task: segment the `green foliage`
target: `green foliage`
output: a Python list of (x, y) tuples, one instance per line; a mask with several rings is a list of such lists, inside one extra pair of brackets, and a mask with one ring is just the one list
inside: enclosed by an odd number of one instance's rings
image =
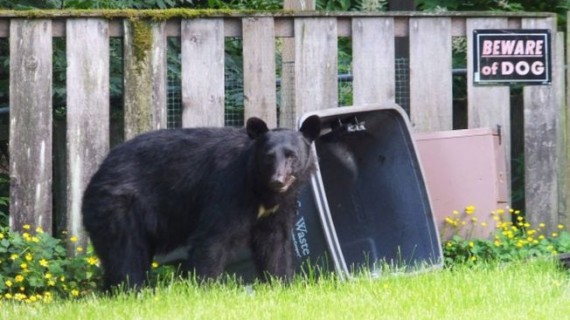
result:
[(570, 10), (570, 1), (566, 0), (546, 0), (542, 1), (530, 0), (448, 0), (416, 0), (417, 10), (428, 11), (439, 11), (443, 10), (450, 11), (517, 11), (540, 12), (554, 12), (558, 14), (558, 23), (561, 28), (565, 28), (566, 20), (566, 12)]
[(0, 226), (4, 226), (8, 225), (9, 213), (9, 183), (10, 183), (8, 174), (2, 172), (0, 175)]
[[(55, 298), (77, 298), (87, 296), (99, 290), (99, 285), (102, 281), (102, 271), (99, 266), (99, 261), (90, 245), (88, 248), (77, 247), (77, 251), (73, 256), (69, 256), (66, 247), (66, 242), (53, 237), (39, 228), (34, 229), (30, 226), (25, 224), (23, 233), (9, 231), (7, 227), (0, 227), (0, 300), (7, 300), (27, 302), (50, 302)], [(163, 267), (154, 262), (149, 277), (150, 283), (155, 283), (161, 279), (172, 277), (174, 273), (171, 267)], [(72, 242), (78, 241), (74, 236), (66, 240)]]
[(549, 256), (570, 252), (570, 233), (565, 230), (565, 226), (557, 225), (557, 231), (548, 234), (545, 229), (545, 224), (541, 223), (537, 226), (531, 226), (518, 210), (498, 210), (492, 213), (496, 226), (491, 239), (473, 239), (464, 231), (475, 228), (490, 228), (486, 224), (480, 225), (473, 214), (475, 209), (471, 205), (462, 214), (456, 211), (452, 216), (445, 219), (445, 228), (451, 228), (454, 233), (450, 240), (444, 241), (443, 248), (445, 262), (447, 266), (470, 265), (497, 261), (502, 262), (509, 262), (522, 260), (530, 258)]
[(0, 299), (31, 302), (40, 301), (48, 302), (55, 297), (77, 297), (85, 295), (96, 289), (100, 274), (100, 270), (98, 266), (98, 260), (89, 248), (85, 254), (83, 248), (79, 247), (77, 255), (73, 257), (68, 257), (64, 242), (44, 232), (39, 228), (32, 230), (31, 226), (26, 225), (22, 233), (9, 231), (7, 227), (0, 227)]
[(385, 11), (387, 6), (388, 0), (317, 0), (316, 5), (317, 10), (334, 11), (363, 11), (368, 12), (381, 11)]

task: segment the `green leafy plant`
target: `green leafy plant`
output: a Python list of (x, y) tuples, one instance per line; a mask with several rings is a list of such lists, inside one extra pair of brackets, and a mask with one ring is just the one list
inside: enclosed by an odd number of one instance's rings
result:
[[(25, 224), (23, 233), (10, 231), (7, 227), (0, 228), (0, 298), (3, 299), (29, 302), (42, 301), (49, 301), (56, 296), (61, 297), (78, 297), (89, 293), (96, 289), (100, 273), (97, 259), (90, 248), (86, 249), (78, 247), (78, 254), (73, 257), (68, 257), (65, 247), (65, 243), (61, 240), (53, 237), (39, 228), (33, 230), (31, 226)], [(75, 237), (68, 240), (75, 241)]]
[[(69, 298), (74, 299), (87, 296), (100, 290), (99, 286), (102, 282), (102, 271), (99, 265), (99, 261), (90, 245), (88, 248), (76, 247), (77, 252), (71, 256), (67, 254), (66, 241), (74, 242), (78, 240), (75, 236), (67, 238), (64, 231), (62, 235), (65, 241), (54, 237), (39, 228), (33, 228), (29, 225), (25, 225), (23, 232), (10, 231), (7, 227), (0, 227), (0, 300), (20, 301), (28, 303), (35, 302), (50, 302), (56, 298)], [(175, 274), (173, 267), (160, 265), (154, 261), (149, 276), (149, 282), (154, 284), (164, 279), (171, 279)]]
[(500, 209), (491, 213), (496, 224), (492, 237), (488, 239), (471, 239), (469, 230), (480, 227), (489, 228), (485, 223), (479, 223), (474, 215), (475, 207), (469, 206), (461, 213), (455, 210), (452, 216), (445, 219), (445, 229), (453, 232), (452, 237), (443, 244), (445, 263), (449, 266), (460, 264), (472, 265), (477, 263), (495, 261), (506, 262), (570, 252), (570, 234), (564, 225), (559, 224), (556, 231), (547, 233), (545, 223), (539, 223), (536, 227), (529, 224), (519, 210), (508, 209), (506, 210)]

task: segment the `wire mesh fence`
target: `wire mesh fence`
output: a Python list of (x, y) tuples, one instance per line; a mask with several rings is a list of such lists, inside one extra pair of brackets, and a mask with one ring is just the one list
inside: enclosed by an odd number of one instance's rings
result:
[[(225, 126), (231, 126), (238, 127), (243, 126), (244, 122), (243, 85), (243, 75), (240, 69), (235, 66), (240, 66), (236, 61), (226, 62), (225, 75)], [(176, 70), (176, 66), (180, 67), (179, 63), (168, 67), (168, 127), (171, 128), (181, 127), (182, 101), (180, 87), (180, 70)], [(296, 119), (290, 119), (294, 117), (291, 111), (294, 108), (282, 108), (287, 103), (294, 103), (294, 87), (283, 85), (282, 77), (292, 77), (289, 73), (294, 72), (294, 67), (291, 66), (282, 68), (280, 65), (277, 71), (278, 77), (276, 85), (277, 91), (277, 106), (278, 118), (280, 122), (291, 123), (295, 123)], [(396, 59), (396, 102), (402, 106), (406, 111), (409, 111), (409, 68), (408, 60), (404, 58)], [(348, 106), (353, 104), (353, 79), (352, 74), (340, 74), (338, 77), (338, 84), (339, 106)]]

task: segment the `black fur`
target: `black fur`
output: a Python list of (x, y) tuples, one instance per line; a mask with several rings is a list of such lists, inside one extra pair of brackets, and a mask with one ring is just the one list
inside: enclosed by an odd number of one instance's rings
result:
[[(293, 271), (290, 232), (294, 220), (296, 196), (301, 186), (306, 183), (314, 169), (314, 160), (309, 145), (320, 133), (320, 119), (314, 115), (305, 121), (299, 132), (280, 129), (269, 130), (264, 122), (257, 118), (250, 118), (245, 129), (227, 128), (204, 128), (160, 130), (143, 134), (113, 149), (92, 178), (83, 196), (83, 222), (104, 269), (105, 287), (110, 288), (126, 282), (129, 287), (140, 287), (144, 283), (154, 255), (167, 252), (191, 240), (190, 260), (199, 277), (214, 278), (222, 273), (227, 257), (236, 246), (246, 244), (251, 247), (259, 274), (263, 276), (267, 274), (286, 279), (292, 276)], [(260, 208), (277, 209), (275, 213), (267, 213), (259, 218)]]

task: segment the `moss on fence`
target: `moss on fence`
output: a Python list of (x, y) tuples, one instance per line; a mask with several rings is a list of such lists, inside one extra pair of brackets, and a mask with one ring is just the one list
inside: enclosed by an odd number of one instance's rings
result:
[(89, 17), (99, 17), (109, 19), (123, 19), (128, 18), (147, 19), (153, 21), (164, 21), (174, 19), (190, 19), (214, 17), (229, 17), (262, 16), (289, 17), (363, 17), (367, 16), (372, 17), (464, 17), (499, 17), (522, 18), (535, 18), (556, 17), (556, 13), (540, 12), (513, 12), (497, 11), (425, 12), (416, 11), (412, 12), (401, 12), (397, 11), (387, 12), (350, 12), (316, 11), (274, 10), (275, 11), (261, 10), (204, 9), (192, 9), (174, 8), (176, 9), (154, 10), (120, 9), (98, 10), (0, 10), (0, 18), (27, 18), (31, 19), (50, 18)]

